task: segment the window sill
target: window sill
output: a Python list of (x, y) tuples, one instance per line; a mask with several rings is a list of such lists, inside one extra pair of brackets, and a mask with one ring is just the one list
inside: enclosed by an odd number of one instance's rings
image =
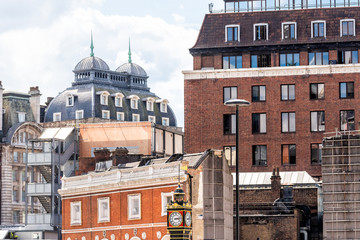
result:
[(282, 132), (280, 133), (287, 134), (295, 134), (297, 132), (295, 131), (293, 132)]

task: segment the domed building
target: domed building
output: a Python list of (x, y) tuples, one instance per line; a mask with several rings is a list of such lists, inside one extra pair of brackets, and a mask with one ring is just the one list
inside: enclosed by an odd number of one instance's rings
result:
[(176, 119), (172, 110), (168, 105), (168, 100), (162, 99), (152, 92), (147, 85), (148, 76), (145, 70), (140, 66), (132, 62), (130, 44), (129, 45), (129, 58), (128, 62), (121, 65), (114, 71), (110, 70), (109, 66), (101, 58), (94, 56), (92, 38), (91, 41), (91, 51), (90, 56), (83, 59), (75, 66), (74, 71), (75, 79), (71, 86), (62, 92), (51, 101), (46, 111), (44, 119), (45, 122), (73, 120), (75, 119), (98, 118), (123, 121), (150, 121), (160, 125), (171, 126), (176, 126)]

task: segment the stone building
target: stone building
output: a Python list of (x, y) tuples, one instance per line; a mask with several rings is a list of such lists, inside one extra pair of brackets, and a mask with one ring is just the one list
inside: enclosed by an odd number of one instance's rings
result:
[(271, 171), (273, 166), (280, 166), (280, 171), (305, 171), (315, 177), (321, 177), (321, 154), (323, 132), (328, 131), (358, 129), (355, 123), (360, 116), (360, 112), (354, 107), (360, 104), (360, 97), (358, 92), (360, 71), (359, 58), (360, 32), (359, 3), (352, 1), (324, 1), (306, 0), (278, 2), (273, 0), (251, 1), (225, 0), (225, 11), (216, 11), (206, 14), (195, 45), (190, 50), (193, 60), (193, 70), (184, 70), (185, 118), (185, 153), (197, 152), (209, 148), (223, 149), (231, 166), (235, 166), (235, 108), (224, 106), (225, 101), (233, 98), (244, 99), (252, 102), (249, 107), (240, 108), (239, 140), (240, 146), (239, 163), (243, 172), (256, 172)]

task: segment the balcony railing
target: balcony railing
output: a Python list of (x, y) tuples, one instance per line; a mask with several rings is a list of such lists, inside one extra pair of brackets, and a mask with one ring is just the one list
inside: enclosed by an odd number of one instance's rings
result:
[[(28, 195), (31, 196), (50, 196), (51, 194), (51, 183), (29, 183), (28, 186)], [(56, 184), (54, 186), (55, 188), (54, 190), (56, 193), (59, 188), (59, 186), (60, 185)]]
[(28, 216), (27, 221), (28, 225), (35, 225), (44, 224), (49, 225), (51, 222), (51, 215), (50, 213), (48, 214), (28, 214)]
[(45, 152), (40, 153), (29, 153), (28, 156), (28, 165), (51, 165), (51, 152)]

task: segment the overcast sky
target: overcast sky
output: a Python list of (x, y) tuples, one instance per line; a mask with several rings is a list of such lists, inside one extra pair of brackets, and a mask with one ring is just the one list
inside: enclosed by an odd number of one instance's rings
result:
[(132, 57), (133, 62), (143, 67), (149, 76), (148, 85), (159, 97), (168, 99), (176, 115), (178, 122), (178, 126), (184, 127), (183, 94), (183, 76), (181, 71), (192, 69), (192, 58), (188, 50), (194, 45), (205, 14), (208, 13), (208, 6), (209, 2), (214, 2), (214, 9), (223, 9), (223, 0), (134, 0), (130, 1), (118, 0), (1, 0), (0, 5), (0, 79), (5, 90), (13, 90), (27, 92), (31, 86), (39, 86), (42, 96), (42, 104), (46, 101), (46, 97), (50, 96), (54, 97), (71, 85), (74, 78), (72, 71), (77, 63), (90, 54), (90, 35), (93, 31), (95, 56), (102, 58), (109, 66), (112, 71), (128, 60), (128, 40), (131, 39)]

